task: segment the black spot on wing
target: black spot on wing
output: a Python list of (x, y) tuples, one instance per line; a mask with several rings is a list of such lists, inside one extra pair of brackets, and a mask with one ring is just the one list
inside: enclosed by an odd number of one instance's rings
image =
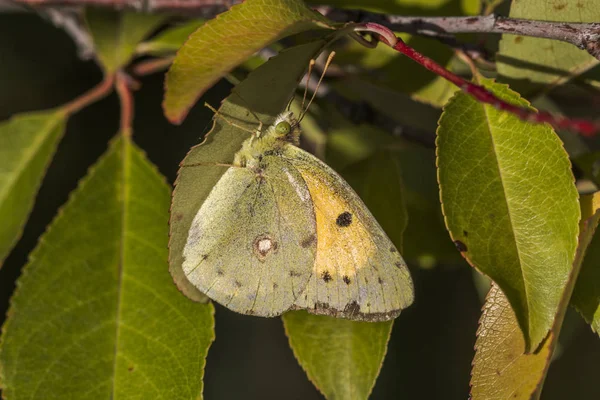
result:
[(340, 227), (347, 227), (351, 225), (352, 221), (352, 214), (349, 212), (345, 211), (338, 216), (336, 220), (336, 224)]
[(343, 278), (344, 284), (345, 282), (348, 286), (351, 282), (350, 278), (346, 275), (344, 275)]
[(242, 288), (242, 284), (241, 282), (236, 280), (234, 283), (236, 287), (240, 288), (241, 286)]
[(325, 283), (331, 282), (330, 281), (333, 279), (329, 271), (324, 271), (323, 273), (322, 271), (321, 277)]
[(302, 273), (298, 271), (292, 270), (290, 270), (289, 275), (292, 277), (298, 277), (302, 276)]
[(216, 272), (218, 276), (224, 276), (225, 273), (223, 269), (219, 268), (217, 268)]

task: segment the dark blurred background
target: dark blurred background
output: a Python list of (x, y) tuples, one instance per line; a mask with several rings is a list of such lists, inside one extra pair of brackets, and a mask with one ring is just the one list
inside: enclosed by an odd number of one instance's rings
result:
[[(372, 399), (467, 399), (469, 390), (470, 366), (481, 304), (470, 268), (449, 268), (441, 266), (428, 270), (412, 268), (416, 289), (416, 302), (396, 320), (386, 359), (373, 393)], [(101, 80), (101, 73), (93, 61), (80, 61), (69, 37), (39, 17), (31, 14), (0, 14), (0, 121), (20, 112), (55, 107), (79, 95)], [(318, 399), (322, 397), (312, 385), (294, 359), (279, 319), (266, 319), (239, 315), (216, 305), (216, 340), (210, 350), (207, 363), (204, 394), (206, 399)], [(108, 142), (118, 128), (118, 100), (114, 94), (77, 114), (69, 120), (67, 132), (60, 145), (37, 197), (36, 204), (21, 239), (0, 270), (0, 316), (2, 322), (21, 269), (39, 237), (89, 168), (106, 149)], [(209, 128), (212, 111), (197, 106), (181, 126), (172, 126), (163, 117), (160, 105), (163, 91), (163, 74), (156, 74), (141, 80), (142, 86), (136, 94), (134, 139), (172, 184), (175, 179), (178, 163)], [(558, 359), (553, 363), (546, 381), (542, 399), (600, 399), (600, 388), (596, 380), (600, 373), (600, 340), (574, 312), (567, 320)], [(221, 81), (200, 100), (216, 105), (229, 93), (230, 85)]]

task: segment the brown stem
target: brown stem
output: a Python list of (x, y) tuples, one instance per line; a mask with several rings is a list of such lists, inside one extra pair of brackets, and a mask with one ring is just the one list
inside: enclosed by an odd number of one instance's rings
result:
[(152, 74), (161, 71), (166, 70), (170, 66), (174, 59), (174, 56), (168, 57), (153, 59), (142, 61), (132, 66), (132, 71), (135, 76), (143, 76)]
[(125, 136), (130, 137), (132, 133), (132, 126), (134, 114), (134, 108), (133, 97), (131, 89), (133, 82), (132, 78), (123, 72), (119, 71), (116, 75), (115, 87), (120, 99), (121, 108), (120, 131)]
[(104, 80), (96, 86), (87, 92), (80, 96), (63, 106), (63, 110), (68, 114), (72, 114), (77, 112), (91, 104), (105, 97), (112, 92), (115, 77), (111, 74), (112, 75), (105, 76)]

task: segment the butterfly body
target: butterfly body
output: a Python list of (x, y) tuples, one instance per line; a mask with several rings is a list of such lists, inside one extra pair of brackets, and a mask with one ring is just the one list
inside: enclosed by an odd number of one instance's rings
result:
[(262, 316), (275, 316), (292, 309), (305, 309), (310, 312), (359, 320), (379, 321), (394, 318), (413, 301), (412, 282), (403, 259), (359, 197), (339, 175), (320, 160), (297, 147), (300, 131), (292, 113), (281, 114), (264, 133), (259, 132), (247, 140), (235, 157), (233, 166), (228, 169), (212, 190), (193, 220), (184, 249), (183, 270), (188, 280), (209, 297), (237, 312)]

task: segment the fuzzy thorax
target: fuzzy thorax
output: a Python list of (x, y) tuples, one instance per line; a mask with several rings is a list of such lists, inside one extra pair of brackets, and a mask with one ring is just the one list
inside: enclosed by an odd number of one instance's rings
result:
[(234, 165), (242, 167), (257, 167), (263, 156), (270, 154), (276, 154), (285, 146), (289, 144), (298, 145), (300, 133), (299, 123), (291, 111), (287, 111), (278, 115), (274, 123), (263, 132), (258, 131), (244, 142), (241, 149), (236, 154), (234, 160)]

